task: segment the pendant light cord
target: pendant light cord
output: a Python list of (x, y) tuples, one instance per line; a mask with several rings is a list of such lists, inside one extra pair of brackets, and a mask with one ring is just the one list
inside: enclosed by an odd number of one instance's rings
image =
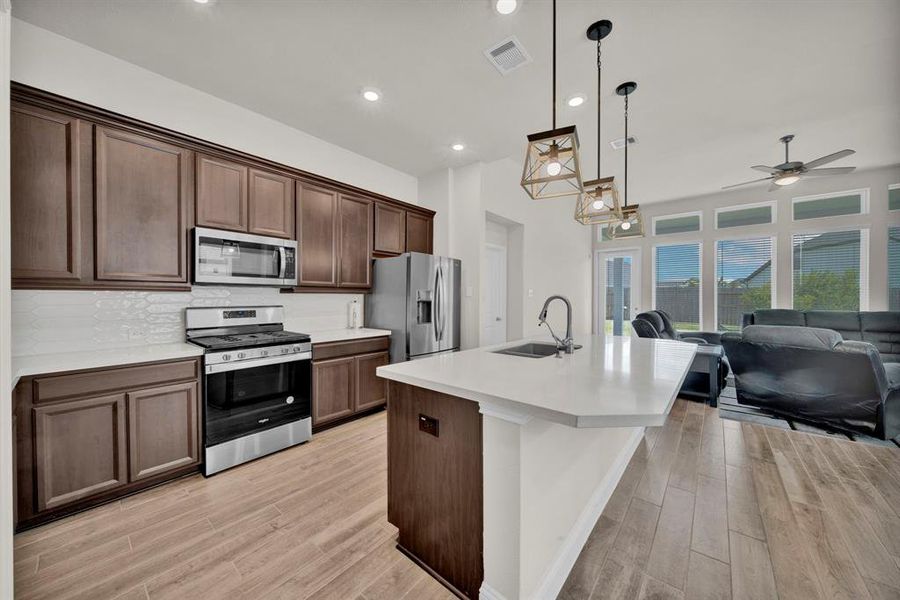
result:
[(556, 130), (556, 33), (557, 5), (556, 0), (553, 0), (552, 7), (552, 46), (552, 77), (553, 81), (552, 102), (552, 129)]
[(601, 178), (601, 149), (602, 145), (601, 128), (601, 92), (602, 88), (601, 81), (602, 64), (601, 57), (601, 40), (598, 34), (597, 45), (597, 65), (598, 69), (597, 102), (598, 107), (597, 118), (597, 147), (598, 151), (597, 158), (597, 179)]
[(625, 154), (624, 161), (625, 159), (624, 174), (624, 205), (627, 209), (628, 203), (628, 148), (629, 144), (628, 139), (628, 114), (629, 94), (626, 94), (624, 103), (625, 109)]

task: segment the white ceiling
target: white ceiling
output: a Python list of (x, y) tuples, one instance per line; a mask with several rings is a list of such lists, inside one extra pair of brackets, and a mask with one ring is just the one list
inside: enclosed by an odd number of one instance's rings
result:
[[(489, 0), (365, 1), (216, 0), (205, 6), (189, 0), (13, 0), (14, 16), (250, 109), (414, 175), (474, 161), (524, 156), (525, 134), (550, 128), (550, 3), (546, 0), (521, 0), (520, 10), (507, 18), (494, 13)], [(559, 125), (577, 124), (586, 179), (596, 176), (596, 47), (583, 34), (590, 23), (603, 17), (613, 20), (613, 33), (604, 41), (603, 175), (622, 175), (622, 153), (613, 151), (606, 142), (623, 135), (621, 98), (614, 95), (614, 86), (628, 79), (639, 83), (631, 102), (631, 129), (640, 142), (630, 150), (630, 201), (644, 203), (717, 191), (721, 186), (757, 177), (748, 165), (781, 163), (780, 135), (793, 132), (792, 158), (806, 161), (848, 147), (858, 154), (833, 165), (863, 168), (900, 163), (900, 1), (796, 1), (559, 1)], [(515, 34), (535, 61), (504, 77), (483, 56), (485, 48)], [(373, 106), (359, 97), (363, 85), (380, 88), (384, 99)], [(562, 101), (574, 92), (587, 93), (589, 101), (575, 110)], [(461, 140), (466, 151), (455, 154), (448, 146)]]

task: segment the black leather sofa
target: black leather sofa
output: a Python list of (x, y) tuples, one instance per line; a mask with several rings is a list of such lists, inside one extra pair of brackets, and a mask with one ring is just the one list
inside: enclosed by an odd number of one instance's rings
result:
[(894, 311), (860, 312), (852, 311), (802, 311), (783, 309), (766, 309), (743, 314), (743, 325), (799, 326), (829, 329), (837, 332), (843, 340), (869, 342), (875, 346), (884, 362), (893, 363), (900, 362), (900, 312)]
[[(632, 322), (632, 327), (637, 337), (668, 339), (692, 343), (721, 345), (721, 334), (717, 332), (697, 332), (693, 331), (684, 333), (677, 331), (670, 316), (664, 311), (658, 310), (639, 313)], [(708, 399), (710, 391), (710, 384), (708, 372), (691, 370), (686, 377), (680, 391), (680, 394)], [(719, 391), (723, 388), (729, 372), (727, 360), (723, 359), (720, 364), (719, 373)]]
[[(766, 322), (777, 316), (781, 322), (776, 325), (748, 325), (741, 333), (723, 333), (722, 343), (735, 377), (738, 403), (764, 408), (781, 415), (832, 426), (839, 429), (860, 432), (883, 439), (893, 439), (900, 434), (900, 362), (886, 362), (876, 346), (866, 341), (848, 340), (837, 330), (807, 326), (810, 314), (793, 311), (776, 311), (795, 313), (778, 315), (768, 314), (760, 316), (758, 311), (754, 320)], [(831, 324), (851, 324), (853, 319), (843, 315), (832, 319)], [(898, 342), (883, 342), (893, 349)], [(793, 320), (793, 326), (784, 326), (787, 319)], [(860, 327), (860, 337), (867, 332)], [(812, 322), (820, 322), (815, 314)], [(871, 323), (885, 324), (877, 319)]]

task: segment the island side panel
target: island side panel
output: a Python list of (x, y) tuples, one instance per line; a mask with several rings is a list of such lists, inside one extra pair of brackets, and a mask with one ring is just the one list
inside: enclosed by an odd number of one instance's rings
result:
[[(399, 529), (399, 546), (443, 579), (465, 597), (477, 599), (483, 578), (483, 514), (482, 417), (476, 402), (389, 380), (388, 408), (388, 520)], [(419, 429), (422, 416), (437, 421), (437, 435)]]

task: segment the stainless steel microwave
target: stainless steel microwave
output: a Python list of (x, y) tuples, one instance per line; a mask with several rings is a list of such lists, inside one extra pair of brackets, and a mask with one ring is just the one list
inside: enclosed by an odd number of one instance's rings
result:
[(297, 285), (297, 271), (298, 245), (296, 241), (199, 227), (194, 229), (194, 283), (201, 284), (274, 286), (289, 287)]

